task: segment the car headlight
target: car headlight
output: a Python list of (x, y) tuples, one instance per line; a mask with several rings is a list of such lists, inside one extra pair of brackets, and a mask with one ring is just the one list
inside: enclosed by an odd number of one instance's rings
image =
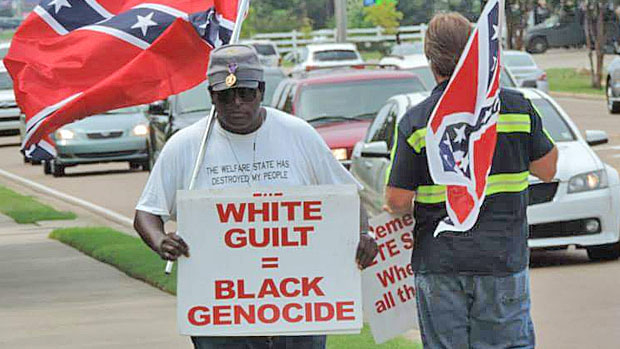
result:
[(332, 153), (335, 158), (339, 161), (343, 161), (347, 160), (347, 149), (345, 148), (335, 148), (337, 149), (332, 149)]
[(74, 132), (70, 130), (66, 129), (60, 129), (56, 131), (55, 135), (56, 139), (61, 140), (69, 140), (74, 138), (75, 136)]
[(594, 190), (606, 188), (608, 187), (607, 175), (605, 170), (599, 170), (578, 175), (571, 178), (569, 182), (568, 189), (568, 193), (575, 193)]
[(135, 126), (133, 130), (133, 134), (137, 136), (146, 136), (149, 132), (148, 128), (147, 126), (143, 124), (138, 124), (140, 125)]

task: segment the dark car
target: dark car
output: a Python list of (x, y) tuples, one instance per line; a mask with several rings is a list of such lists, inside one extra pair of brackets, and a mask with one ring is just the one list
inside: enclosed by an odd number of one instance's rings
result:
[(301, 118), (305, 120), (315, 127), (332, 151), (335, 157), (346, 166), (350, 164), (351, 153), (355, 144), (363, 138), (369, 125), (378, 111), (388, 98), (398, 94), (425, 91), (425, 87), (417, 75), (406, 71), (379, 69), (374, 70), (343, 68), (338, 68), (309, 73), (298, 77), (290, 78), (281, 82), (273, 96), (271, 106)]
[[(153, 166), (168, 139), (179, 130), (191, 125), (199, 120), (209, 114), (212, 104), (208, 89), (208, 82), (205, 81), (197, 86), (189, 90), (179, 94), (171, 96), (168, 99), (151, 104), (148, 109), (147, 113), (147, 117), (149, 121), (149, 137), (147, 141), (150, 162), (149, 169)], [(264, 67), (265, 93), (263, 104), (267, 105), (271, 99), (275, 89), (279, 83), (285, 76), (279, 68), (274, 68)]]

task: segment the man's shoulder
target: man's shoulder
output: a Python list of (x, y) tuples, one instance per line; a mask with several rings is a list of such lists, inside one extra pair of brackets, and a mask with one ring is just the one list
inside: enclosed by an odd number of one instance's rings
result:
[(442, 94), (432, 94), (419, 103), (407, 110), (403, 116), (399, 124), (399, 129), (406, 134), (414, 133), (417, 130), (425, 128), (432, 113)]
[(530, 102), (521, 91), (511, 88), (501, 88), (500, 93), (500, 97), (501, 107), (500, 112), (501, 114), (518, 113), (529, 113), (530, 109)]
[(206, 117), (199, 120), (193, 124), (187, 127), (183, 128), (170, 137), (170, 139), (166, 142), (165, 147), (171, 149), (168, 151), (186, 151), (193, 148), (192, 146), (200, 143), (202, 136), (206, 128)]

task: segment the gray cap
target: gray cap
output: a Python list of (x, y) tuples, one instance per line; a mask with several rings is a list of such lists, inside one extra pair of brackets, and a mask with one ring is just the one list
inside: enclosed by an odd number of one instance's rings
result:
[(247, 88), (257, 88), (260, 82), (264, 81), (264, 72), (259, 60), (258, 56), (253, 48), (247, 45), (235, 44), (217, 47), (211, 52), (208, 70), (208, 75), (209, 85), (213, 91), (220, 91), (232, 88), (246, 87)]

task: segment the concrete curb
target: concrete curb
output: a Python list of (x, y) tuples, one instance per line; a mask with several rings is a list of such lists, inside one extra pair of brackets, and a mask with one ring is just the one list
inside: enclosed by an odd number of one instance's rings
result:
[(30, 188), (35, 191), (51, 196), (57, 199), (82, 208), (95, 214), (103, 217), (123, 226), (133, 229), (133, 220), (129, 218), (108, 209), (70, 195), (58, 191), (30, 180), (22, 178), (9, 172), (0, 169), (0, 176), (4, 177), (14, 182)]
[(568, 98), (585, 99), (590, 100), (605, 101), (606, 97), (604, 95), (600, 96), (601, 95), (584, 94), (580, 93), (558, 92), (551, 91), (550, 90), (549, 95), (556, 98)]

